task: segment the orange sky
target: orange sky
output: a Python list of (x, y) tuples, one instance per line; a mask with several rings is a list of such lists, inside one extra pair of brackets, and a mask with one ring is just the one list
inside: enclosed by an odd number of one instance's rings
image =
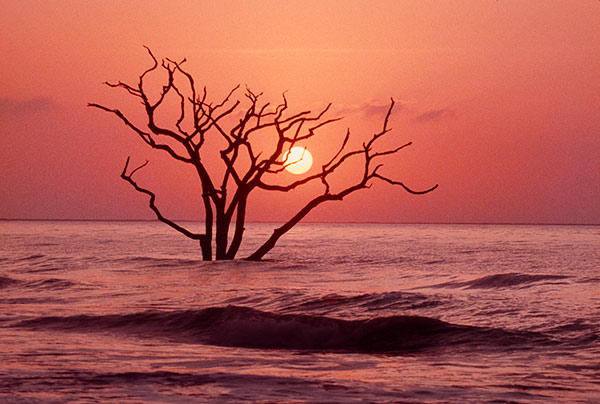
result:
[[(475, 0), (471, 1), (227, 1), (0, 1), (0, 218), (65, 219), (153, 219), (145, 198), (118, 177), (128, 154), (137, 162), (152, 160), (138, 180), (159, 194), (158, 203), (171, 218), (201, 219), (197, 184), (190, 172), (149, 149), (112, 116), (85, 106), (92, 101), (134, 112), (139, 104), (124, 93), (101, 85), (104, 80), (133, 82), (150, 61), (142, 45), (148, 45), (159, 57), (188, 58), (187, 67), (217, 100), (239, 83), (265, 94), (266, 99), (277, 102), (285, 89), (293, 110), (318, 109), (332, 101), (334, 114), (346, 117), (310, 150), (316, 159), (342, 138), (347, 126), (359, 142), (380, 128), (389, 97), (398, 102), (391, 124), (395, 142), (413, 141), (413, 145), (385, 164), (385, 172), (417, 189), (440, 183), (439, 190), (425, 196), (414, 196), (384, 184), (318, 208), (306, 219), (317, 221), (552, 223), (600, 223), (600, 1), (590, 0), (540, 1)], [(251, 220), (276, 221), (285, 219), (310, 196), (305, 191), (271, 198), (259, 193), (250, 201), (249, 214)]]

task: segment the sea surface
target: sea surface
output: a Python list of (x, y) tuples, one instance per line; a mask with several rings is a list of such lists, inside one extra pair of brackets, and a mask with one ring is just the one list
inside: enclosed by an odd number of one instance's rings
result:
[[(162, 224), (151, 222), (93, 222), (0, 221), (0, 403), (561, 403), (600, 403), (600, 226), (330, 224), (300, 224), (285, 236), (263, 262), (201, 262), (199, 246)], [(240, 257), (246, 255), (271, 233), (274, 224), (249, 224)]]

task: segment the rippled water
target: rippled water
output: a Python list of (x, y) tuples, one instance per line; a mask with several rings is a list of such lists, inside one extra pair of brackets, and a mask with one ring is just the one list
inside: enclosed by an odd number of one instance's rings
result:
[[(110, 222), (0, 222), (0, 403), (152, 403), (249, 402), (504, 403), (600, 403), (600, 226), (538, 226), (302, 224), (289, 233), (263, 262), (201, 262), (197, 245), (158, 223)], [(272, 224), (251, 224), (241, 256), (271, 233)]]

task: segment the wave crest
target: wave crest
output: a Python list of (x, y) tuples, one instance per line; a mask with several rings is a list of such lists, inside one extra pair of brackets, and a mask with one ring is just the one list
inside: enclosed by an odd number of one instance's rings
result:
[(17, 326), (39, 329), (52, 329), (64, 331), (91, 332), (116, 332), (145, 337), (160, 337), (178, 341), (223, 346), (265, 349), (284, 349), (318, 351), (333, 351), (375, 353), (403, 353), (416, 352), (428, 349), (441, 349), (461, 345), (469, 347), (488, 346), (524, 346), (541, 343), (545, 339), (537, 333), (520, 333), (497, 329), (456, 325), (428, 317), (408, 316), (377, 317), (367, 320), (345, 320), (323, 316), (296, 314), (280, 314), (260, 311), (248, 307), (229, 306), (186, 311), (168, 312), (151, 311), (121, 315), (54, 317), (45, 317), (19, 322)]
[(570, 278), (569, 276), (559, 275), (534, 275), (515, 273), (505, 273), (485, 276), (469, 281), (459, 282), (461, 281), (451, 282), (447, 282), (431, 286), (429, 287), (443, 288), (447, 287), (452, 288), (485, 289), (517, 287), (526, 288), (532, 286), (532, 284), (547, 281), (558, 281)]

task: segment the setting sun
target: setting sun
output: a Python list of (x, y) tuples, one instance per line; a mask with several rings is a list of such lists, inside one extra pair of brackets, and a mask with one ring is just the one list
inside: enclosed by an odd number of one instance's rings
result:
[(292, 147), (284, 156), (284, 160), (286, 163), (285, 169), (289, 172), (293, 174), (302, 174), (306, 172), (311, 168), (313, 160), (311, 155), (309, 151), (304, 148), (300, 147)]

